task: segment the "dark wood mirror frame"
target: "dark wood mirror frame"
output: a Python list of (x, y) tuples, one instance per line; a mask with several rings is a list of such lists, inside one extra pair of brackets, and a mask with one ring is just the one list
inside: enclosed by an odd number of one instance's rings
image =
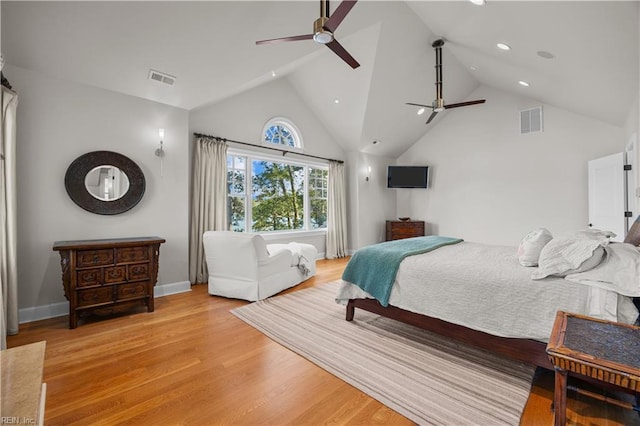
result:
[[(138, 165), (127, 157), (118, 153), (109, 151), (94, 151), (85, 154), (74, 160), (68, 168), (65, 175), (65, 188), (71, 199), (80, 207), (90, 212), (105, 215), (114, 215), (128, 211), (140, 202), (145, 191), (146, 185), (144, 174)], [(104, 201), (94, 197), (87, 189), (85, 185), (85, 177), (92, 169), (102, 165), (110, 165), (118, 168), (125, 173), (129, 181), (129, 187), (125, 195), (118, 199), (109, 201)]]

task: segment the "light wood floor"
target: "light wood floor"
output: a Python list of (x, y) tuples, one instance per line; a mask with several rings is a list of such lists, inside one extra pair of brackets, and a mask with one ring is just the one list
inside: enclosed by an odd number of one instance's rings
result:
[[(86, 425), (90, 424), (167, 425), (251, 424), (268, 425), (292, 424), (301, 425), (330, 424), (395, 425), (412, 424), (408, 420), (308, 361), (281, 346), (230, 314), (229, 310), (248, 302), (208, 296), (205, 285), (196, 285), (192, 292), (157, 298), (154, 313), (144, 312), (82, 322), (77, 329), (69, 330), (67, 316), (21, 325), (19, 334), (8, 338), (9, 347), (13, 347), (42, 340), (47, 340), (44, 377), (48, 385), (45, 420), (46, 425)], [(569, 393), (568, 422), (574, 425), (617, 425), (640, 424), (635, 413)], [(553, 425), (551, 402), (553, 391), (553, 374), (545, 373), (535, 377), (530, 398), (522, 418), (521, 425)], [(347, 259), (318, 261), (318, 275), (288, 292), (325, 283), (340, 278)]]

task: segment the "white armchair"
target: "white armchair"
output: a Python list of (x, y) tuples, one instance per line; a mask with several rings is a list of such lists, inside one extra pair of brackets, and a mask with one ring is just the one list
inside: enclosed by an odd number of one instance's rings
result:
[(274, 244), (267, 245), (264, 239), (258, 234), (223, 231), (208, 231), (203, 234), (203, 242), (209, 277), (208, 282), (208, 294), (253, 301), (261, 300), (300, 283), (316, 273), (315, 265), (317, 250), (313, 245), (300, 243)]

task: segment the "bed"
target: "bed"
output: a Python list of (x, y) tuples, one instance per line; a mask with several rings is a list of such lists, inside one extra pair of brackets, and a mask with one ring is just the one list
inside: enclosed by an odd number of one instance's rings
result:
[[(640, 253), (636, 247), (640, 244), (640, 216), (634, 223), (623, 243), (602, 244), (605, 254), (599, 262), (583, 271), (578, 270), (564, 277), (552, 275), (540, 278), (547, 263), (538, 267), (526, 267), (519, 263), (515, 253), (516, 247), (496, 246), (463, 241), (443, 246), (425, 253), (408, 256), (401, 260), (387, 299), (344, 279), (335, 300), (346, 305), (346, 321), (353, 321), (356, 308), (397, 320), (509, 357), (549, 369), (553, 368), (545, 351), (556, 313), (560, 310), (633, 324), (639, 315), (633, 300), (640, 295)], [(600, 282), (597, 273), (611, 275), (612, 268), (621, 269), (620, 264), (612, 264), (617, 258), (613, 250), (625, 249), (634, 263), (628, 271), (633, 290)], [(345, 278), (352, 262), (358, 256), (356, 252), (345, 270)], [(531, 279), (534, 274), (540, 275), (537, 279)]]

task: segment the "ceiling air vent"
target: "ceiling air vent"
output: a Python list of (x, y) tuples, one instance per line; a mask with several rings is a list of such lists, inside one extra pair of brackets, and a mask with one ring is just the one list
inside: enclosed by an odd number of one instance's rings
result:
[(542, 106), (520, 111), (520, 134), (524, 134), (542, 132)]
[(176, 79), (176, 77), (151, 69), (150, 68), (148, 79), (154, 81), (170, 86), (174, 86)]

